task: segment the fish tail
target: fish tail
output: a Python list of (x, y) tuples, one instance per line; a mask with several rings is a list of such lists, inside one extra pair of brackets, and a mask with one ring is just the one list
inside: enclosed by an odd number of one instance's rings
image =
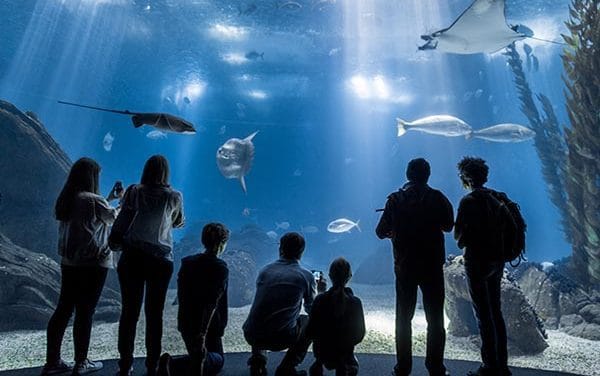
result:
[(396, 118), (397, 126), (397, 137), (400, 137), (404, 135), (407, 131), (407, 123), (406, 121), (399, 118)]
[(359, 232), (363, 232), (362, 231), (359, 225), (360, 220), (357, 220), (356, 223), (356, 227)]
[(244, 139), (246, 140), (244, 141), (252, 141), (255, 136), (260, 132), (258, 131), (257, 131), (253, 133)]

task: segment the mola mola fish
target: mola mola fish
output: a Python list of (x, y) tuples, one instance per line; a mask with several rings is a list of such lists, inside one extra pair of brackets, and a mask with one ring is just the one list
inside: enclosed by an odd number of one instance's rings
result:
[(466, 136), (472, 133), (472, 127), (462, 120), (453, 116), (447, 115), (433, 115), (410, 122), (397, 118), (397, 128), (398, 130), (397, 137), (403, 136), (409, 130), (422, 132), (430, 134), (439, 135), (449, 137)]
[(245, 177), (249, 172), (252, 166), (255, 152), (255, 148), (252, 142), (258, 131), (253, 133), (244, 139), (233, 138), (228, 140), (217, 150), (216, 159), (217, 165), (222, 175), (228, 179), (239, 179), (244, 192), (247, 193)]
[(436, 49), (444, 52), (460, 54), (492, 53), (502, 49), (514, 42), (529, 37), (528, 33), (522, 31), (526, 29), (531, 30), (520, 25), (509, 27), (505, 17), (505, 0), (475, 0), (449, 27), (420, 37), (427, 42), (418, 49), (423, 50)]
[(148, 125), (160, 130), (176, 133), (185, 134), (195, 134), (196, 131), (192, 123), (182, 118), (166, 113), (154, 113), (132, 112), (128, 110), (118, 110), (84, 105), (68, 102), (58, 101), (58, 103), (101, 111), (127, 115), (132, 116), (131, 120), (135, 128), (138, 128), (144, 125)]
[(518, 124), (505, 123), (496, 125), (483, 129), (475, 131), (468, 135), (467, 139), (472, 137), (494, 142), (515, 143), (530, 140), (536, 136), (536, 132), (529, 128)]

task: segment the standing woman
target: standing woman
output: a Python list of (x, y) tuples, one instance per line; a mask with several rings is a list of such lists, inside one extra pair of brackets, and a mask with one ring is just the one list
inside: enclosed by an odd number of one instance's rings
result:
[[(135, 337), (137, 324), (143, 301), (146, 321), (146, 362), (147, 374), (151, 376), (156, 374), (161, 351), (163, 312), (168, 288), (173, 269), (173, 247), (172, 228), (183, 227), (184, 219), (181, 193), (169, 187), (169, 167), (167, 159), (160, 155), (154, 155), (145, 164), (140, 184), (130, 186), (125, 193), (120, 214), (111, 237), (120, 244), (123, 251), (117, 269), (121, 288), (122, 306), (118, 336), (118, 349), (120, 354), (119, 367), (119, 375), (131, 375), (132, 369)], [(124, 234), (114, 236), (115, 232)]]
[[(112, 254), (107, 241), (109, 230), (117, 215), (117, 210), (111, 207), (105, 198), (99, 195), (99, 179), (100, 167), (93, 159), (81, 158), (72, 166), (66, 182), (55, 204), (55, 215), (59, 223), (59, 236), (58, 251), (61, 256), (61, 288), (59, 300), (55, 311), (48, 324), (47, 331), (47, 359), (41, 375), (49, 375), (71, 371), (76, 375), (100, 370), (103, 366), (101, 362), (94, 362), (87, 359), (91, 332), (93, 315), (104, 285), (108, 269), (113, 266)], [(60, 350), (65, 331), (73, 312), (75, 312), (73, 331), (75, 362), (74, 367), (61, 359)], [(123, 192), (118, 181), (108, 196), (109, 200), (118, 198)]]

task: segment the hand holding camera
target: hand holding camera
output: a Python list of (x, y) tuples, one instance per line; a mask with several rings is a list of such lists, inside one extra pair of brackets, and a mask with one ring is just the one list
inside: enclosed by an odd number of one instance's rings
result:
[(108, 201), (113, 201), (111, 200), (119, 199), (119, 200), (123, 198), (125, 190), (124, 191), (123, 185), (121, 181), (116, 181), (114, 185), (107, 198)]
[(320, 295), (320, 293), (324, 293), (327, 289), (327, 281), (322, 271), (313, 270), (312, 272), (316, 282), (317, 287), (317, 291)]

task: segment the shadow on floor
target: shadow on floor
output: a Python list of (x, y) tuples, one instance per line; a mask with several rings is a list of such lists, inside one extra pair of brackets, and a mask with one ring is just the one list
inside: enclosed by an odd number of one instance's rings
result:
[[(390, 375), (396, 359), (393, 355), (375, 354), (359, 354), (360, 371), (358, 375), (381, 376), (386, 376)], [(249, 353), (227, 353), (225, 367), (219, 376), (248, 376), (246, 363)], [(455, 360), (446, 360), (446, 366), (452, 375), (466, 375), (467, 371), (477, 369), (478, 363), (474, 362)], [(514, 376), (558, 376), (575, 375), (560, 372), (511, 367)], [(32, 376), (40, 374), (41, 368), (24, 369), (5, 371), (0, 372), (0, 376)], [(104, 369), (91, 375), (97, 376), (114, 375), (117, 371), (117, 360), (106, 360), (104, 364)], [(412, 376), (427, 376), (428, 374), (424, 366), (424, 358), (414, 356)], [(269, 375), (274, 375), (275, 369), (282, 357), (283, 353), (270, 353), (268, 365), (269, 369)], [(145, 369), (143, 359), (137, 358), (134, 367), (134, 376), (145, 376)], [(313, 360), (312, 356), (309, 352), (305, 362), (298, 368), (307, 370)], [(328, 375), (334, 375), (333, 371), (324, 373)]]

